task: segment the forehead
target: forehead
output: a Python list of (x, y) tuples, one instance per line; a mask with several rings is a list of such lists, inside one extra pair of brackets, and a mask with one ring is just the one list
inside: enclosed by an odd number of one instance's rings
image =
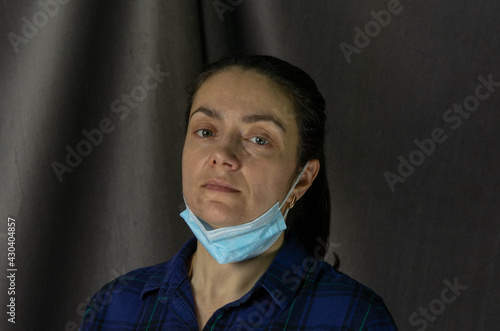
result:
[(295, 122), (295, 114), (292, 100), (281, 87), (263, 74), (250, 70), (245, 70), (237, 68), (231, 68), (212, 75), (201, 85), (195, 95), (191, 109), (191, 113), (199, 107), (205, 107), (222, 111), (228, 116), (251, 113), (254, 114), (271, 114), (287, 122)]

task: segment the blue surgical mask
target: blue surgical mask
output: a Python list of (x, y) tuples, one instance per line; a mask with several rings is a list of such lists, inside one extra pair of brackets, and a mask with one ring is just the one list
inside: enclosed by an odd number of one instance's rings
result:
[(289, 210), (287, 209), (284, 216), (280, 211), (297, 184), (307, 165), (306, 163), (297, 177), (282, 203), (276, 202), (269, 210), (253, 221), (240, 225), (214, 229), (207, 223), (197, 217), (189, 208), (186, 202), (186, 209), (180, 215), (186, 222), (196, 237), (219, 264), (224, 264), (238, 262), (253, 258), (263, 253), (273, 245), (286, 228), (285, 219)]

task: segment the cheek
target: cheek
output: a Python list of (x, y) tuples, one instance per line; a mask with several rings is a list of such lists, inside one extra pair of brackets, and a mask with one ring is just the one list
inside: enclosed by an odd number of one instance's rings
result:
[(292, 172), (288, 169), (284, 168), (280, 168), (272, 170), (268, 168), (266, 170), (255, 172), (251, 175), (250, 182), (253, 184), (256, 203), (267, 207), (270, 203), (274, 204), (278, 201), (282, 202), (287, 192), (289, 185), (289, 177), (284, 174), (291, 174)]
[(182, 167), (183, 169), (187, 169), (191, 168), (195, 165), (196, 159), (196, 155), (199, 155), (199, 150), (198, 152), (195, 148), (195, 144), (191, 141), (193, 139), (187, 138), (186, 138), (183, 149), (182, 158)]
[(198, 148), (188, 139), (185, 143), (183, 150), (182, 157), (182, 178), (183, 192), (189, 192), (195, 190), (198, 184), (197, 180), (199, 180), (206, 162), (206, 149)]
[(194, 157), (194, 153), (191, 152), (190, 149), (185, 147), (183, 150), (182, 159), (182, 177), (183, 191), (186, 191), (186, 189), (189, 189), (191, 180), (192, 179), (196, 164), (196, 158)]

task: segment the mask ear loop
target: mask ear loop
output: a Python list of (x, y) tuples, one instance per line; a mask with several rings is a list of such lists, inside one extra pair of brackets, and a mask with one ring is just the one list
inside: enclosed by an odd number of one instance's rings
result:
[[(281, 210), (290, 195), (300, 179), (306, 168), (309, 162), (308, 160), (301, 170), (290, 189), (287, 194), (282, 203), (279, 207), (279, 210)], [(288, 213), (290, 209), (291, 208), (287, 208), (284, 215), (282, 216), (286, 219)], [(295, 197), (294, 201), (296, 199)]]

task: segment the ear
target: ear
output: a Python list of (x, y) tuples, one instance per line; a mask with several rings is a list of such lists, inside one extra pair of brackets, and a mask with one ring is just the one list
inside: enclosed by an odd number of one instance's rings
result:
[(314, 180), (318, 174), (320, 167), (320, 163), (318, 159), (310, 160), (297, 184), (290, 195), (287, 200), (288, 206), (289, 206), (295, 196), (298, 201), (306, 192), (312, 184)]

